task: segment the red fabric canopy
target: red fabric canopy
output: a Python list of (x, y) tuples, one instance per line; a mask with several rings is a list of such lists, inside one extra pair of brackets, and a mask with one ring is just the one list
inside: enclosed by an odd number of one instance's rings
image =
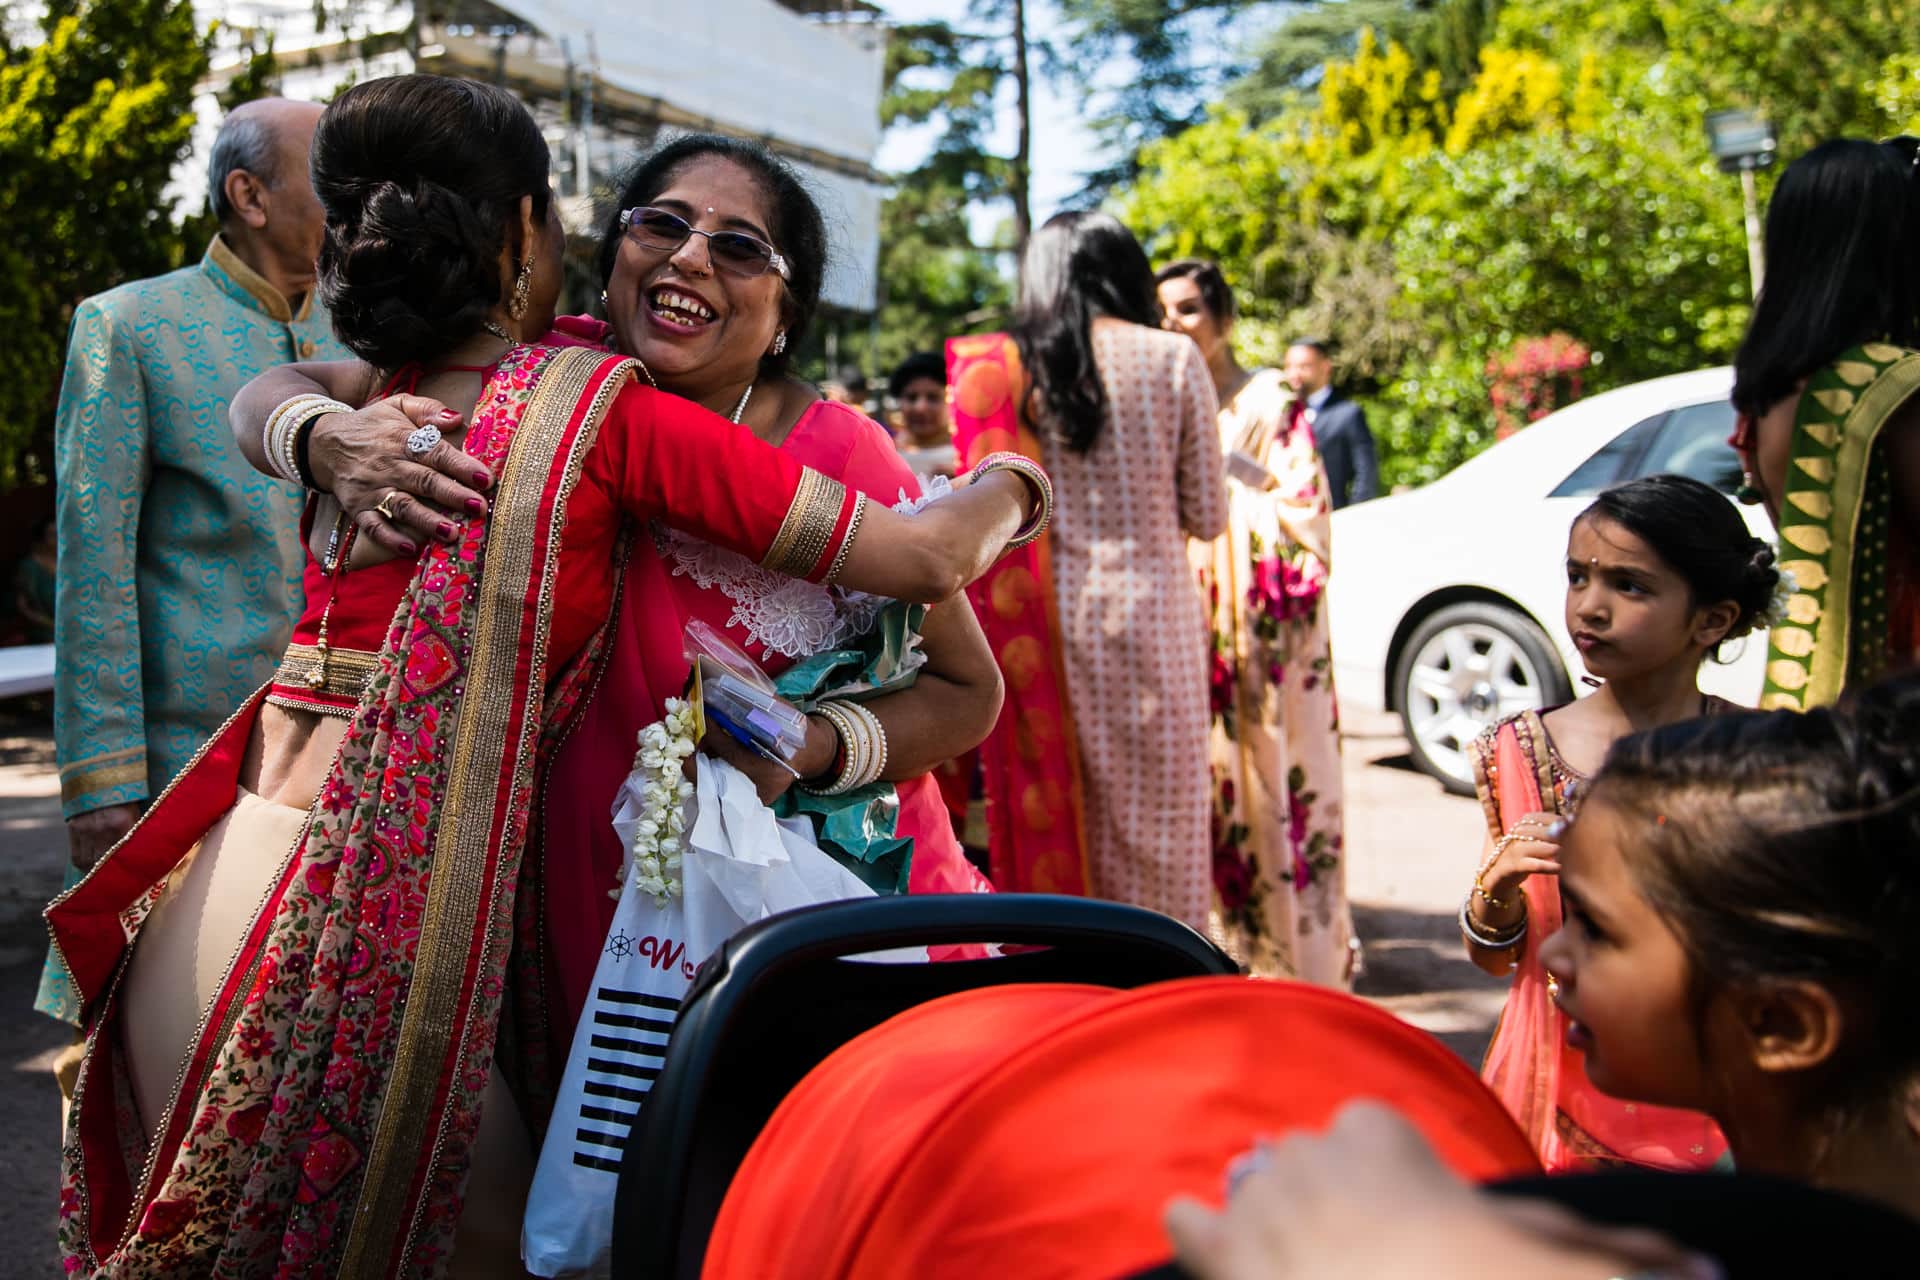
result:
[(1007, 1276), (1110, 1280), (1164, 1262), (1171, 1254), (1160, 1220), (1167, 1200), (1181, 1193), (1218, 1201), (1227, 1165), (1261, 1138), (1325, 1127), (1339, 1106), (1360, 1098), (1386, 1100), (1408, 1117), (1453, 1169), (1475, 1180), (1538, 1172), (1533, 1151), (1498, 1101), (1463, 1063), (1431, 1036), (1352, 996), (1298, 983), (1205, 977), (1127, 991), (1063, 985), (986, 987), (916, 1007), (850, 1042), (802, 1081), (778, 1110), (737, 1174), (710, 1242), (704, 1274), (709, 1280)]

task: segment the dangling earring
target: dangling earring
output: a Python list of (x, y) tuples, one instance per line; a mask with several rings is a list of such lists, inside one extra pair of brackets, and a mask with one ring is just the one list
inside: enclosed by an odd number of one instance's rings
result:
[(516, 321), (523, 317), (527, 309), (530, 289), (531, 263), (530, 258), (521, 264), (514, 284), (508, 309), (509, 318)]
[(600, 295), (599, 294), (603, 309), (610, 305), (608, 291), (603, 289)]
[(783, 354), (787, 346), (787, 332), (783, 329), (777, 332), (771, 348), (771, 355), (778, 356)]
[(1763, 495), (1757, 484), (1755, 474), (1750, 470), (1743, 470), (1741, 482), (1733, 495), (1736, 502), (1745, 505), (1755, 505), (1762, 501)]

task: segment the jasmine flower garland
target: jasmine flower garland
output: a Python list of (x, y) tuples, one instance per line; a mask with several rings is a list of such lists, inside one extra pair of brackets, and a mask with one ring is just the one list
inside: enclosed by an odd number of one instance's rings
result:
[(1797, 580), (1790, 570), (1780, 567), (1768, 606), (1759, 619), (1757, 624), (1770, 628), (1786, 620), (1789, 602), (1799, 589)]
[(695, 753), (695, 718), (691, 703), (681, 699), (667, 699), (665, 718), (642, 729), (632, 772), (643, 777), (642, 809), (630, 852), (631, 862), (608, 896), (618, 899), (627, 883), (653, 896), (656, 905), (663, 908), (682, 893), (681, 870), (687, 820), (684, 806), (694, 793), (694, 784), (683, 775), (684, 762)]

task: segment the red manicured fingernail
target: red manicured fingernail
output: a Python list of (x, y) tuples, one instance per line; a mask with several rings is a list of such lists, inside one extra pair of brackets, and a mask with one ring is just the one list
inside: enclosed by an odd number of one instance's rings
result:
[(476, 488), (486, 488), (490, 486), (490, 477), (484, 472), (475, 472), (473, 475), (473, 482)]
[(403, 541), (400, 545), (402, 554), (410, 556), (418, 554), (418, 547), (410, 541)]
[(443, 521), (436, 524), (436, 530), (439, 536), (443, 539), (451, 539), (454, 534), (454, 528), (452, 524)]
[(460, 414), (449, 409), (450, 410), (444, 410), (438, 415), (441, 419), (451, 421), (459, 420)]
[(476, 498), (471, 498), (466, 501), (466, 506), (469, 511), (477, 515), (485, 513), (486, 505), (482, 499)]

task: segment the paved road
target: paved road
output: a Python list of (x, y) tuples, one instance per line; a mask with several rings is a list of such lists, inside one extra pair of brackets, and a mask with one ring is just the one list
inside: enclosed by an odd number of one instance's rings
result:
[[(1435, 1034), (1476, 1066), (1504, 996), (1504, 985), (1486, 977), (1464, 960), (1453, 919), (1484, 830), (1477, 803), (1451, 796), (1412, 768), (1393, 717), (1349, 716), (1346, 741), (1349, 885), (1366, 951), (1366, 970), (1359, 991)], [(9, 1073), (0, 1097), (0, 1240), (8, 1241), (0, 1277), (59, 1276), (52, 1234), (58, 1160), (57, 1095), (48, 1062), (65, 1041), (61, 1027), (30, 1010), (45, 946), (39, 910), (59, 887), (65, 858), (49, 732), (44, 718), (0, 714), (0, 968), (0, 1039)]]

